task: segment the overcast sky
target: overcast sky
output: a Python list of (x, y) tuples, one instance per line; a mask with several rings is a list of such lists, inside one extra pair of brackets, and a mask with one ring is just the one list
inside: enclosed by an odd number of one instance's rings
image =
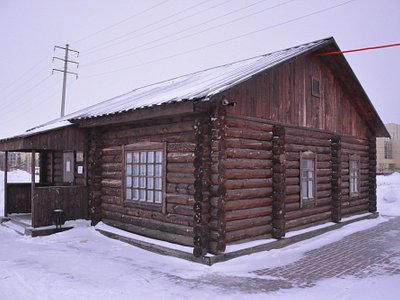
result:
[[(124, 0), (0, 0), (0, 35), (1, 39), (0, 74), (0, 137), (21, 133), (26, 129), (58, 117), (60, 113), (62, 86), (62, 73), (56, 72), (52, 75), (52, 68), (63, 69), (63, 63), (58, 60), (52, 61), (53, 56), (63, 58), (65, 52), (61, 49), (52, 50), (55, 45), (64, 47), (68, 43), (73, 50), (79, 51), (79, 58), (71, 51), (69, 59), (79, 62), (79, 68), (69, 63), (69, 71), (79, 73), (78, 80), (72, 75), (68, 75), (66, 112), (69, 113), (129, 91), (135, 88), (199, 70), (243, 59), (327, 37), (334, 36), (341, 50), (400, 43), (400, 1), (396, 0), (240, 0), (148, 0), (144, 1)], [(381, 117), (384, 123), (400, 123), (399, 94), (400, 46), (386, 49), (345, 54), (347, 59)]]

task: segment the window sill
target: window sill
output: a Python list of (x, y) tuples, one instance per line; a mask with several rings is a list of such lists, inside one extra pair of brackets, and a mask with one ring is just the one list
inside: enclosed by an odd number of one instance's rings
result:
[(162, 207), (163, 207), (162, 203), (156, 203), (158, 204), (153, 203), (149, 203), (136, 201), (130, 200), (125, 200), (124, 202), (124, 206), (127, 207), (139, 209), (141, 209), (153, 211), (162, 212)]

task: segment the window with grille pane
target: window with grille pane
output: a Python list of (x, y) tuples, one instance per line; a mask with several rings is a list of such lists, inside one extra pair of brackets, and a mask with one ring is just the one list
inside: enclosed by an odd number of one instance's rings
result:
[(315, 203), (316, 197), (316, 157), (314, 153), (310, 152), (302, 153), (300, 160), (300, 174), (301, 186), (300, 184), (301, 205), (309, 203)]
[(125, 199), (141, 203), (161, 204), (163, 200), (163, 150), (146, 150), (125, 151)]
[(350, 181), (350, 195), (352, 196), (356, 196), (359, 192), (360, 180), (359, 176), (360, 172), (360, 162), (358, 157), (357, 156), (354, 156), (350, 157), (349, 165)]

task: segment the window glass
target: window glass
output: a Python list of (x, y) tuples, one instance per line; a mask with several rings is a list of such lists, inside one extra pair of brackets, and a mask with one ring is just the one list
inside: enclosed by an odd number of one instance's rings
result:
[(162, 203), (163, 187), (163, 162), (164, 156), (163, 151), (157, 150), (136, 150), (134, 151), (126, 151), (125, 174), (125, 199), (128, 200), (142, 202), (159, 204)]
[(301, 181), (300, 190), (301, 200), (300, 200), (302, 204), (309, 201), (315, 201), (315, 187), (316, 181), (315, 174), (316, 176), (315, 163), (315, 155), (311, 153), (307, 153), (307, 155), (302, 154), (300, 161), (300, 172)]

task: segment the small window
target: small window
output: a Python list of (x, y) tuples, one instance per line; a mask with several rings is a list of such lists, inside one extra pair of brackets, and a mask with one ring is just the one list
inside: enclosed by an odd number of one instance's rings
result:
[(130, 201), (135, 203), (148, 204), (162, 204), (164, 196), (164, 179), (165, 161), (163, 144), (157, 143), (151, 143), (147, 144), (140, 144), (127, 146), (124, 151), (125, 159), (124, 197), (126, 201)]
[(301, 200), (300, 198), (301, 208), (305, 204), (311, 203), (315, 204), (316, 196), (316, 155), (310, 151), (301, 153), (300, 162), (300, 177), (301, 181), (300, 192)]
[(311, 90), (312, 96), (316, 97), (320, 97), (320, 81), (316, 78), (313, 77), (312, 80), (312, 86)]
[(349, 168), (350, 188), (350, 196), (357, 196), (359, 192), (360, 188), (360, 160), (359, 156), (355, 155), (351, 156), (350, 157), (349, 164)]

